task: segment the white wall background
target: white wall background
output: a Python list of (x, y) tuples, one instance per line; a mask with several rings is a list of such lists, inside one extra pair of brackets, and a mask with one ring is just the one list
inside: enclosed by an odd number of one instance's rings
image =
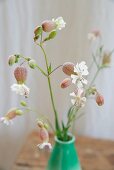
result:
[[(90, 63), (91, 58), (89, 55), (89, 47), (87, 39), (87, 33), (94, 28), (100, 28), (105, 37), (104, 41), (106, 48), (110, 50), (114, 47), (114, 24), (113, 20), (114, 16), (114, 0), (40, 0), (0, 0), (0, 88), (0, 112), (1, 116), (11, 107), (18, 106), (18, 97), (10, 91), (10, 85), (15, 81), (12, 75), (13, 69), (8, 67), (7, 63), (7, 59), (10, 54), (17, 53), (22, 53), (23, 55), (30, 56), (36, 59), (41, 66), (44, 67), (42, 53), (33, 43), (33, 31), (35, 27), (45, 19), (50, 19), (54, 17), (63, 16), (63, 17), (67, 24), (65, 29), (60, 32), (54, 41), (50, 42), (46, 48), (54, 67), (66, 61), (71, 61), (76, 63), (78, 61), (84, 60)], [(90, 101), (85, 109), (87, 114), (76, 123), (76, 131), (81, 134), (97, 137), (114, 139), (114, 109), (113, 105), (114, 97), (114, 90), (113, 86), (114, 82), (114, 66), (110, 69), (102, 72), (97, 80), (97, 86), (105, 97), (105, 104), (102, 108), (96, 107), (95, 103)], [(36, 114), (30, 113), (20, 118), (16, 119), (14, 125), (9, 127), (0, 124), (0, 170), (10, 170), (12, 162), (13, 162), (27, 135), (33, 127), (35, 127)], [(31, 89), (31, 94), (29, 103), (38, 110), (38, 113), (43, 113), (47, 115), (52, 115), (52, 111), (49, 99), (49, 96), (46, 79), (38, 72), (29, 71), (29, 75), (28, 84)], [(56, 100), (56, 104), (60, 113), (60, 117), (65, 117), (65, 114), (70, 105), (69, 92), (68, 90), (61, 90), (59, 86), (60, 81), (65, 77), (60, 70), (52, 76), (55, 95)]]

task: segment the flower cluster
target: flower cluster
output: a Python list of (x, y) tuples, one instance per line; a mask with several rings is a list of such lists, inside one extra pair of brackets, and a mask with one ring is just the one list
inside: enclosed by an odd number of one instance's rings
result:
[[(104, 46), (100, 44), (95, 53), (92, 53), (92, 62), (90, 66), (91, 67), (87, 67), (86, 62), (84, 61), (75, 64), (71, 62), (67, 62), (53, 69), (51, 62), (48, 60), (46, 52), (44, 48), (44, 42), (54, 39), (56, 35), (58, 30), (62, 30), (66, 24), (62, 17), (58, 17), (57, 19), (47, 20), (43, 21), (40, 25), (35, 28), (34, 33), (34, 43), (42, 50), (44, 57), (46, 68), (45, 70), (39, 66), (35, 60), (29, 57), (26, 57), (19, 54), (10, 55), (8, 59), (8, 64), (11, 66), (18, 64), (14, 70), (14, 75), (16, 82), (11, 86), (11, 90), (15, 92), (22, 97), (24, 96), (24, 99), (29, 97), (30, 89), (26, 86), (27, 74), (28, 74), (27, 65), (31, 69), (38, 69), (42, 75), (44, 75), (47, 79), (51, 100), (53, 110), (55, 119), (55, 126), (54, 129), (49, 119), (44, 117), (48, 122), (50, 126), (59, 140), (65, 141), (69, 140), (68, 132), (73, 122), (76, 118), (77, 113), (81, 108), (85, 106), (87, 100), (92, 94), (98, 106), (102, 106), (104, 103), (104, 98), (94, 84), (99, 72), (105, 68), (109, 67), (111, 61), (111, 57), (113, 50), (108, 52), (104, 50)], [(67, 121), (61, 123), (58, 118), (59, 115), (55, 105), (53, 92), (51, 82), (51, 74), (61, 67), (63, 72), (68, 76), (60, 84), (60, 88), (64, 89), (70, 86), (74, 86), (74, 91), (70, 92), (71, 102), (71, 106), (68, 112), (67, 117)], [(14, 108), (8, 111), (6, 115), (0, 118), (0, 122), (5, 123), (7, 125), (12, 124), (12, 120), (18, 116), (23, 114), (24, 112), (31, 111), (35, 111), (29, 108), (25, 101), (21, 101), (20, 104), (22, 109), (18, 108)], [(39, 134), (41, 141), (41, 143), (37, 145), (40, 149), (46, 149), (50, 150), (52, 147), (49, 141), (49, 137), (47, 125), (46, 123), (38, 118), (37, 124), (39, 129)], [(95, 30), (88, 33), (88, 38), (92, 43), (96, 40), (101, 40), (101, 33), (99, 30)], [(91, 81), (88, 81), (88, 76), (93, 65), (94, 63), (96, 67), (96, 72)]]
[(13, 119), (17, 116), (23, 115), (23, 111), (17, 108), (12, 108), (12, 110), (11, 108), (5, 116), (0, 118), (0, 122), (2, 122), (7, 125), (13, 124)]
[(86, 97), (84, 95), (84, 91), (83, 87), (88, 84), (87, 83), (88, 81), (83, 77), (86, 76), (89, 74), (88, 69), (88, 67), (87, 67), (85, 62), (83, 60), (81, 63), (77, 63), (75, 66), (73, 63), (68, 62), (63, 64), (63, 68), (62, 69), (65, 74), (69, 76), (70, 76), (70, 78), (66, 78), (62, 81), (61, 86), (63, 88), (64, 88), (68, 87), (71, 83), (71, 81), (73, 85), (74, 83), (75, 84), (75, 88), (76, 88), (74, 92), (70, 93), (70, 96), (74, 98), (72, 100), (71, 98), (71, 103), (77, 107), (79, 108), (84, 106), (86, 101)]
[(49, 135), (47, 129), (47, 125), (41, 121), (39, 119), (37, 123), (37, 124), (40, 130), (39, 129), (39, 134), (40, 138), (42, 141), (42, 143), (37, 145), (39, 148), (40, 149), (42, 149), (51, 150), (52, 148), (51, 144), (49, 142)]

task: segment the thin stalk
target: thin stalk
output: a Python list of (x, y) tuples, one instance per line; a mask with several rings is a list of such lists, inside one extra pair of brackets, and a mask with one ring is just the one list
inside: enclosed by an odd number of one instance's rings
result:
[[(43, 69), (36, 64), (35, 66), (38, 68), (41, 73), (47, 77), (48, 76)], [(22, 58), (25, 60), (22, 64), (21, 62), (21, 66), (25, 61), (28, 62), (28, 59), (25, 57), (21, 56), (21, 58)]]
[(91, 87), (96, 79), (101, 69), (101, 67), (99, 67), (96, 72), (94, 77), (93, 78), (93, 79), (90, 84), (89, 87)]
[(59, 68), (63, 66), (61, 65), (59, 65), (59, 66), (52, 70), (49, 75), (50, 75), (58, 69)]
[(45, 70), (42, 70), (37, 64), (35, 65), (43, 75), (47, 77), (48, 75), (43, 71)]
[(99, 67), (96, 72), (89, 86), (86, 90), (85, 96), (88, 97), (88, 91), (89, 89), (93, 84), (97, 77), (99, 73), (102, 68), (103, 67)]
[[(47, 119), (48, 124), (49, 122), (50, 128), (51, 128), (54, 133), (55, 131), (54, 129), (53, 126), (50, 121), (46, 116), (42, 115), (41, 115), (46, 121)], [(31, 112), (38, 113), (38, 111), (28, 108), (22, 108), (20, 109), (25, 109), (26, 112)]]
[(49, 78), (48, 64), (47, 56), (44, 49), (40, 43), (40, 46), (43, 52), (45, 59), (46, 66), (48, 75), (47, 80), (48, 78), (48, 83), (50, 95), (53, 109), (55, 115), (55, 119), (56, 129), (59, 130), (60, 128), (59, 129), (59, 124), (57, 112), (55, 106), (53, 94), (52, 90), (50, 76)]
[(20, 65), (21, 66), (27, 61), (23, 61)]

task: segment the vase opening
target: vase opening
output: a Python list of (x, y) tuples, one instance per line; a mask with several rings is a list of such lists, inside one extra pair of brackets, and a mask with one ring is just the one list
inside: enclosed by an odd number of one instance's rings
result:
[(68, 140), (67, 141), (63, 141), (57, 138), (59, 137), (55, 136), (55, 141), (60, 144), (64, 144), (65, 145), (70, 144), (75, 142), (75, 136), (70, 133), (68, 135)]

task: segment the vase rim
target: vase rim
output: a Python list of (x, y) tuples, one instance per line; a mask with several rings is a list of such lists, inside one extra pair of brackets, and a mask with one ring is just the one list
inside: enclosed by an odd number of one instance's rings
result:
[(62, 141), (57, 138), (57, 136), (55, 136), (55, 141), (60, 144), (66, 145), (69, 144), (74, 143), (75, 139), (75, 136), (70, 133), (69, 132), (69, 136), (72, 137), (71, 140), (67, 141)]

